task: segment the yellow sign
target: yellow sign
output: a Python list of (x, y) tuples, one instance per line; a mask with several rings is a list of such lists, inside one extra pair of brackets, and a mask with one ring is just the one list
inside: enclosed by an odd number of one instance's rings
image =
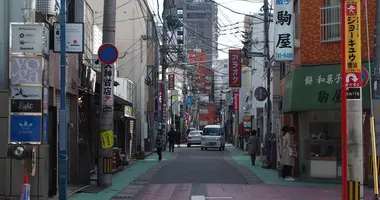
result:
[(102, 148), (106, 149), (109, 148), (113, 147), (114, 145), (114, 135), (112, 130), (108, 130), (110, 131), (105, 131), (101, 132), (101, 142)]
[(350, 73), (354, 72), (361, 73), (361, 33), (360, 20), (361, 16), (360, 11), (360, 0), (346, 0), (345, 5), (345, 57), (346, 57), (345, 61), (345, 65), (346, 73)]

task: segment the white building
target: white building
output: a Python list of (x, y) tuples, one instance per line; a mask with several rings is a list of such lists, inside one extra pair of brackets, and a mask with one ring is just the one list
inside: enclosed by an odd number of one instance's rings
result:
[(99, 47), (102, 45), (102, 35), (103, 37), (102, 31), (99, 27), (98, 25), (93, 25), (93, 54), (97, 54), (98, 52)]
[[(255, 89), (261, 86), (267, 88), (266, 73), (265, 65), (264, 61), (264, 57), (257, 57), (253, 56), (250, 60), (245, 73), (243, 69), (242, 75), (243, 85), (247, 82), (251, 86), (247, 87), (242, 87), (240, 90), (240, 113), (245, 113), (245, 115), (249, 115), (254, 116), (252, 127), (256, 129), (260, 128), (263, 134), (266, 130), (266, 112), (262, 112), (266, 104), (267, 100), (261, 102), (255, 99), (254, 94)], [(248, 32), (250, 32), (251, 40), (251, 47), (250, 49), (251, 53), (264, 53), (264, 26), (262, 14), (254, 13), (253, 14), (255, 18), (246, 16), (244, 21)], [(272, 38), (274, 29), (273, 23), (271, 23), (269, 29), (269, 38)], [(273, 43), (269, 42), (269, 52), (272, 56), (274, 52)], [(242, 122), (243, 115), (240, 115), (240, 122)]]

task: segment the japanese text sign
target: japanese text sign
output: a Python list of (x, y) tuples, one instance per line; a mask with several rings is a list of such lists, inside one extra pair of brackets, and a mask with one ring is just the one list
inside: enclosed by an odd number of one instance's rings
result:
[(239, 49), (237, 50), (229, 50), (229, 87), (241, 87), (241, 50)]
[(169, 88), (167, 89), (171, 90), (175, 90), (175, 75), (173, 74), (169, 74), (168, 77), (168, 86)]
[(345, 15), (345, 73), (361, 73), (361, 43), (360, 12), (360, 0), (351, 0), (345, 2), (345, 6), (346, 10)]
[(114, 101), (113, 96), (113, 86), (114, 82), (113, 77), (114, 77), (113, 72), (113, 66), (111, 65), (104, 65), (102, 68), (103, 72), (102, 75), (103, 73), (102, 82), (103, 80), (102, 89), (102, 100), (103, 112), (111, 112), (112, 110)]
[(274, 13), (274, 22), (275, 28), (274, 26), (275, 58), (276, 61), (292, 61), (294, 57), (294, 36), (293, 32), (294, 26), (294, 22), (293, 15), (294, 11), (293, 4), (293, 0), (275, 0)]
[(240, 102), (239, 97), (239, 92), (237, 91), (238, 92), (234, 92), (232, 93), (233, 97), (233, 110), (235, 111), (239, 111), (239, 100)]
[(109, 131), (102, 131), (101, 134), (101, 142), (102, 148), (106, 149), (109, 148), (113, 147), (114, 145), (114, 135), (112, 130), (107, 130)]

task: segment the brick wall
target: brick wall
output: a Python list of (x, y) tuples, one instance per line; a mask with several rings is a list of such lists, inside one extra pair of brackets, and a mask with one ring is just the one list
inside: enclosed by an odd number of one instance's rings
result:
[[(300, 13), (297, 15), (301, 18), (295, 21), (300, 21), (300, 48), (295, 50), (295, 55), (296, 57), (294, 65), (298, 66), (302, 65), (336, 63), (341, 61), (341, 55), (340, 42), (321, 43), (321, 31), (320, 23), (321, 25), (320, 8), (323, 7), (324, 0), (309, 0), (305, 1), (299, 1), (299, 7)], [(373, 59), (375, 17), (376, 0), (368, 0), (369, 25), (370, 45), (371, 59)], [(365, 19), (364, 10), (365, 12), (364, 1), (360, 1), (362, 2), (361, 8), (362, 12), (362, 23), (361, 27), (362, 33), (362, 54), (363, 60), (367, 60), (367, 49)]]

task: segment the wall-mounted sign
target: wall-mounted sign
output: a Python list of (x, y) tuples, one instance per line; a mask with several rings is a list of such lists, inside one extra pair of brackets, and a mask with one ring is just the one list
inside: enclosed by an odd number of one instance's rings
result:
[(239, 106), (240, 108), (239, 101), (240, 101), (239, 96), (239, 92), (237, 91), (238, 92), (234, 92), (232, 93), (233, 103), (233, 110), (235, 111), (239, 111)]
[(23, 23), (11, 23), (10, 26), (11, 31), (10, 36), (11, 41), (10, 42), (11, 53), (34, 53), (41, 54), (46, 51), (43, 49), (44, 35), (48, 35), (49, 34), (45, 34), (46, 29), (44, 23), (25, 24)]
[[(66, 52), (69, 53), (83, 53), (84, 51), (84, 24), (82, 23), (66, 23)], [(54, 52), (60, 52), (60, 44), (61, 46), (60, 39), (60, 33), (61, 35), (60, 28), (60, 24), (58, 23), (54, 23)]]
[(229, 50), (229, 87), (241, 87), (241, 50), (239, 49), (237, 50)]
[(175, 88), (175, 77), (174, 72), (173, 74), (169, 74), (168, 77), (168, 89), (170, 90), (174, 90)]
[(42, 61), (43, 63), (42, 57), (22, 57), (12, 56), (11, 61), (11, 68), (10, 72), (11, 76), (11, 84), (42, 84)]
[(256, 99), (256, 100), (260, 101), (264, 101), (268, 96), (268, 92), (267, 91), (264, 87), (260, 86), (261, 87), (257, 87), (255, 90), (254, 95)]
[(41, 134), (42, 116), (36, 116), (14, 115), (10, 115), (10, 142), (33, 143), (41, 143)]
[(11, 100), (11, 112), (14, 113), (18, 112), (25, 113), (38, 113), (42, 111), (41, 104), (42, 101), (40, 100), (24, 100), (15, 99)]
[(33, 87), (23, 86), (12, 86), (11, 89), (11, 99), (24, 100), (41, 100), (43, 95), (42, 94), (42, 88), (37, 86)]
[(276, 0), (274, 6), (274, 32), (275, 54), (274, 59), (277, 61), (292, 61), (294, 58), (294, 15), (293, 17), (294, 11), (294, 0), (286, 0), (280, 1)]

